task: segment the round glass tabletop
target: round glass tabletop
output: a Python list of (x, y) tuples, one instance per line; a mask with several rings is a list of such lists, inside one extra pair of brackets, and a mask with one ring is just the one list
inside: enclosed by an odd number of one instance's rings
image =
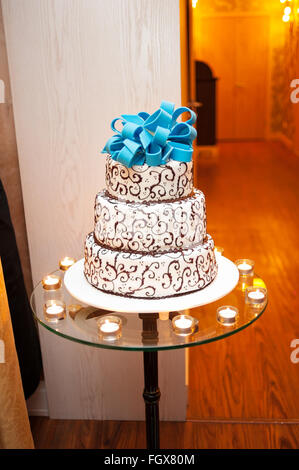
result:
[[(67, 291), (63, 282), (63, 272), (59, 270), (52, 273), (53, 276), (58, 276), (62, 282), (58, 279), (58, 290), (46, 290), (41, 280), (32, 292), (30, 303), (35, 317), (39, 323), (53, 333), (70, 340), (98, 348), (143, 351), (174, 349), (194, 346), (218, 340), (233, 334), (247, 327), (260, 317), (267, 305), (267, 294), (264, 299), (256, 298), (248, 298), (249, 287), (256, 287), (259, 293), (266, 292), (265, 282), (256, 275), (241, 276), (237, 285), (233, 291), (219, 300), (206, 305), (182, 311), (161, 312), (153, 313), (118, 313), (89, 306), (75, 300)], [(230, 324), (231, 318), (236, 312), (236, 321)], [(114, 316), (109, 322), (105, 321), (107, 315)], [(180, 317), (178, 323), (174, 317), (180, 315), (185, 315)], [(185, 330), (180, 328), (188, 326)], [(55, 278), (50, 281), (55, 283)]]

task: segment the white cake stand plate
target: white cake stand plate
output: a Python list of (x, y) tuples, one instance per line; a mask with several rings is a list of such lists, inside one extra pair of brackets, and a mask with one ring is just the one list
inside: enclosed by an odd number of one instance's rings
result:
[(218, 268), (218, 274), (212, 283), (202, 290), (196, 292), (163, 299), (141, 299), (129, 297), (125, 297), (102, 292), (89, 284), (84, 275), (83, 269), (84, 265), (84, 259), (80, 260), (67, 270), (64, 277), (64, 281), (66, 288), (73, 297), (84, 304), (110, 311), (129, 313), (147, 313), (176, 311), (183, 310), (208, 304), (217, 300), (223, 297), (232, 291), (237, 284), (239, 279), (239, 272), (235, 264), (223, 256), (217, 256)]

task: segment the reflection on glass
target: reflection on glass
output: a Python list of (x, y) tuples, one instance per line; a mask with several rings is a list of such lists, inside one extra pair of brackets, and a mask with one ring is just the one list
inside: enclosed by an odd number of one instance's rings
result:
[(142, 338), (142, 343), (146, 345), (150, 344), (154, 345), (158, 343), (159, 335), (157, 327), (157, 319), (159, 318), (159, 314), (157, 313), (147, 313), (143, 314), (139, 314), (139, 317), (142, 321), (142, 330), (141, 334)]

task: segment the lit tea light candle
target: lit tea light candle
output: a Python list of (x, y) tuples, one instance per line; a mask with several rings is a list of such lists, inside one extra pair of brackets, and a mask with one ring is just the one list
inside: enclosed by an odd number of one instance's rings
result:
[(71, 267), (76, 261), (75, 258), (69, 257), (63, 257), (59, 262), (59, 266), (60, 270), (65, 271)]
[(223, 252), (224, 252), (224, 248), (223, 248), (219, 246), (215, 246), (214, 249), (214, 253), (217, 255), (222, 256)]
[(247, 272), (251, 271), (252, 267), (248, 264), (244, 262), (238, 265), (239, 270), (241, 270), (245, 273), (249, 273)]
[(97, 320), (97, 321), (99, 336), (104, 339), (107, 340), (114, 340), (118, 339), (121, 335), (121, 330), (122, 322), (120, 318), (116, 316), (110, 315), (105, 315), (101, 317)]
[(64, 302), (63, 301), (55, 300), (49, 300), (45, 303), (44, 308), (44, 313), (45, 317), (48, 322), (56, 323), (61, 320), (65, 318), (66, 314), (66, 307)]
[(245, 300), (247, 304), (255, 305), (259, 305), (262, 304), (266, 301), (267, 297), (267, 291), (265, 288), (249, 287), (246, 289)]
[(217, 309), (217, 321), (223, 325), (226, 326), (230, 326), (236, 322), (237, 320), (239, 311), (238, 308), (231, 306), (222, 306)]
[(192, 320), (190, 319), (186, 318), (182, 317), (184, 318), (180, 318), (175, 321), (175, 326), (179, 329), (183, 329), (190, 328), (191, 324), (192, 326)]
[(258, 291), (253, 291), (248, 294), (248, 298), (252, 299), (259, 302), (263, 301), (265, 298), (264, 294), (261, 291), (257, 290)]
[(48, 290), (56, 290), (60, 288), (61, 286), (61, 279), (59, 276), (53, 275), (47, 275), (42, 279), (42, 283), (43, 289)]
[(236, 262), (235, 263), (241, 275), (249, 275), (253, 274), (254, 268), (254, 261), (247, 259), (239, 259), (241, 260), (236, 260)]
[(46, 312), (47, 314), (51, 314), (52, 316), (52, 314), (56, 315), (57, 314), (61, 314), (64, 310), (62, 306), (56, 305), (52, 305), (47, 307)]
[(194, 332), (195, 328), (197, 324), (197, 320), (191, 316), (182, 314), (183, 315), (178, 315), (173, 318), (172, 321), (172, 325), (174, 330), (176, 334), (183, 335), (188, 335)]
[(100, 329), (103, 333), (113, 333), (119, 330), (119, 325), (106, 320), (101, 326)]

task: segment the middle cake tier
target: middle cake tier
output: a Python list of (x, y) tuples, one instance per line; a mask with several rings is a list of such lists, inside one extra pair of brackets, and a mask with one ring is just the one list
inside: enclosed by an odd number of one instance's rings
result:
[(104, 191), (97, 194), (95, 204), (95, 223), (94, 234), (96, 239), (100, 244), (109, 248), (142, 253), (160, 253), (191, 248), (195, 245), (201, 244), (206, 236), (206, 211), (204, 194), (198, 190), (194, 190), (194, 194), (187, 198), (167, 203), (163, 202), (149, 203), (128, 203), (112, 198)]

